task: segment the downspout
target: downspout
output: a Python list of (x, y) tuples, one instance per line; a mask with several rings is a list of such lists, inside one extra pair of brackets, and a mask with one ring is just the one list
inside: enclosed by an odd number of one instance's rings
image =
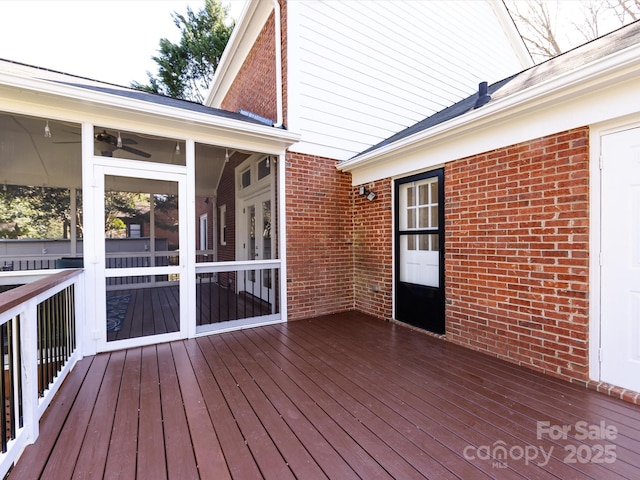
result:
[(277, 116), (276, 122), (273, 126), (280, 129), (283, 125), (283, 103), (282, 86), (283, 82), (282, 73), (282, 59), (281, 28), (281, 13), (279, 0), (272, 0), (274, 6), (275, 36), (275, 40), (276, 86)]

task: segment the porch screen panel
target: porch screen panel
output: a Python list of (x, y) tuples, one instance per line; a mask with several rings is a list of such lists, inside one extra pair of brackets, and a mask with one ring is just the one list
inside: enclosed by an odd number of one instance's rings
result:
[[(114, 176), (105, 176), (105, 246), (106, 268), (143, 268), (179, 265), (179, 241), (178, 228), (179, 222), (177, 184), (173, 182)], [(131, 277), (129, 283), (139, 283), (148, 277)]]
[(108, 272), (105, 282), (106, 306), (106, 329), (108, 342), (178, 332), (180, 328), (179, 221), (178, 182), (145, 178), (105, 175), (104, 215), (105, 219), (105, 266)]

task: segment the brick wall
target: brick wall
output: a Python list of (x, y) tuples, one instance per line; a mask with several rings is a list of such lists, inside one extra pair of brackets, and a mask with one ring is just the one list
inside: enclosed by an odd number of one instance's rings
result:
[(353, 222), (354, 234), (353, 238), (354, 252), (354, 281), (355, 309), (379, 318), (392, 318), (392, 294), (393, 260), (392, 240), (393, 236), (392, 213), (392, 184), (390, 179), (384, 179), (365, 185), (366, 189), (376, 193), (377, 197), (372, 201), (367, 200), (365, 196), (359, 196), (357, 186), (353, 191), (354, 198), (353, 215)]
[(277, 115), (275, 63), (274, 18), (272, 14), (259, 35), (254, 45), (221, 105), (221, 108), (231, 111), (246, 110), (264, 117), (275, 120)]
[(449, 163), (445, 168), (447, 338), (454, 342), (564, 379), (584, 381), (588, 380), (588, 226), (589, 205), (588, 188), (588, 128), (584, 127)]
[(288, 152), (286, 170), (287, 270), (289, 319), (294, 320), (354, 309), (352, 229), (351, 209), (353, 200), (350, 175), (338, 172), (335, 168), (336, 160)]
[(221, 224), (219, 220), (216, 226), (215, 239), (218, 251), (218, 261), (231, 261), (236, 260), (236, 199), (235, 176), (235, 170), (241, 163), (245, 161), (248, 155), (237, 152), (231, 154), (229, 161), (225, 165), (221, 179), (217, 191), (216, 208), (226, 205), (226, 245), (220, 245), (220, 228)]

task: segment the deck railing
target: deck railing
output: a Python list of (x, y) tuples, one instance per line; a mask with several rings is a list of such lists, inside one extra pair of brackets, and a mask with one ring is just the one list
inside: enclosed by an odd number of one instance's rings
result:
[(245, 323), (255, 325), (256, 321), (263, 323), (280, 321), (279, 280), (281, 264), (279, 260), (258, 260), (256, 261), (234, 262), (232, 266), (227, 263), (205, 263), (196, 265), (196, 284), (197, 330), (200, 333), (241, 326)]
[[(3, 360), (3, 374), (0, 378), (0, 393), (4, 402), (4, 409), (0, 421), (0, 478), (4, 477), (9, 469), (27, 445), (35, 441), (39, 431), (39, 420), (67, 374), (80, 356), (77, 346), (77, 332), (75, 315), (78, 290), (82, 288), (80, 281), (83, 270), (65, 270), (12, 289), (0, 294), (0, 350)], [(13, 279), (2, 274), (3, 283), (10, 284)], [(25, 282), (24, 276), (18, 280)]]
[(56, 269), (56, 262), (60, 257), (60, 255), (37, 255), (32, 256), (24, 255), (10, 255), (12, 256), (0, 255), (0, 271), (19, 271)]

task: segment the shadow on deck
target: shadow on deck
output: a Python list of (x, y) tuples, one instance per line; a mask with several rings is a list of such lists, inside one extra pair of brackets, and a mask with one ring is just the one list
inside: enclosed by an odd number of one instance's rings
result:
[(539, 479), (595, 479), (640, 478), (640, 408), (575, 385), (551, 378), (391, 323), (376, 320), (358, 313), (348, 313), (97, 355), (79, 361), (42, 419), (38, 442), (27, 449), (8, 478), (13, 479), (58, 478), (221, 479), (225, 478), (382, 479), (386, 478)]

